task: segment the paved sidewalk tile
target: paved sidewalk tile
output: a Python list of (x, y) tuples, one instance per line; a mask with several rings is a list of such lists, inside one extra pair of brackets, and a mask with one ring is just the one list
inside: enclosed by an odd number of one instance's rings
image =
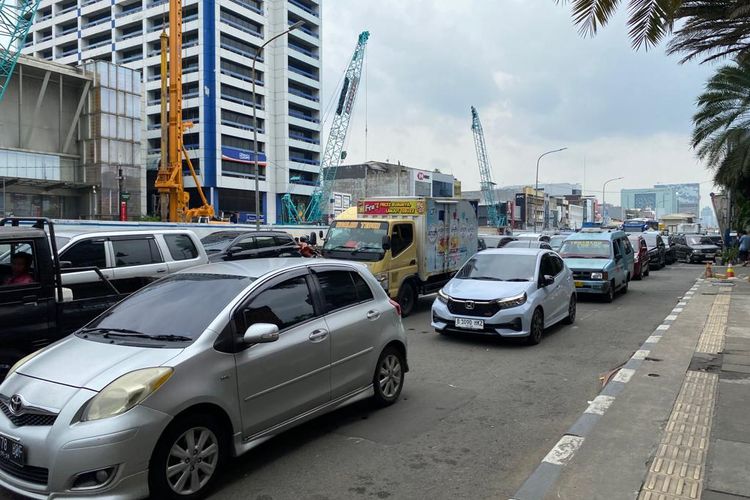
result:
[(711, 490), (740, 495), (750, 495), (750, 476), (748, 472), (750, 461), (750, 444), (727, 441), (719, 439), (712, 441), (706, 477), (706, 487)]
[(707, 490), (702, 493), (702, 500), (748, 500), (750, 497), (741, 496), (719, 492)]
[[(748, 416), (750, 387), (748, 379), (725, 379), (721, 378), (719, 384), (717, 402), (715, 407), (712, 434), (712, 438), (750, 443), (750, 414)], [(750, 474), (750, 462), (747, 466), (748, 474)]]

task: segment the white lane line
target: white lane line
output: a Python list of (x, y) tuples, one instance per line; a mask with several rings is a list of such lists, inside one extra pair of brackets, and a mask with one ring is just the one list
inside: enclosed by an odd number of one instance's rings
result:
[(645, 343), (657, 343), (660, 341), (661, 337), (661, 335), (653, 335), (646, 339)]
[(666, 324), (662, 324), (658, 326), (657, 326), (656, 330), (659, 331), (665, 331), (669, 329), (670, 327), (670, 325)]
[(680, 301), (682, 302), (678, 302), (677, 306), (681, 306), (680, 307), (688, 305), (687, 304), (687, 302)]
[(612, 380), (623, 383), (628, 383), (632, 377), (636, 370), (632, 369), (622, 368)]
[(568, 435), (564, 435), (546, 456), (542, 461), (552, 464), (561, 466), (565, 465), (569, 462), (580, 447), (584, 440), (583, 437)]
[(594, 414), (599, 415), (603, 415), (609, 408), (616, 398), (614, 396), (600, 395), (593, 399), (595, 400), (590, 401), (588, 407), (584, 413)]
[(665, 317), (665, 321), (674, 321), (677, 319), (677, 315), (676, 314), (672, 314)]
[(672, 311), (672, 313), (678, 314), (682, 312), (683, 312), (684, 309), (680, 307), (675, 307)]
[(637, 351), (636, 351), (631, 358), (632, 359), (639, 360), (643, 360), (647, 357), (650, 352), (650, 350), (641, 349)]
[(688, 295), (694, 295), (695, 292), (691, 290), (690, 290), (685, 293), (686, 297)]
[(692, 299), (692, 296), (687, 296), (687, 295), (682, 298), (683, 301), (688, 301)]

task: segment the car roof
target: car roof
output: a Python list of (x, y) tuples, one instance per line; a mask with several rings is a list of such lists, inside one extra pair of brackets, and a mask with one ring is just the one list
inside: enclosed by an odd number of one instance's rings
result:
[(504, 248), (493, 248), (481, 251), (480, 253), (485, 254), (499, 254), (520, 255), (537, 256), (542, 253), (552, 253), (549, 249), (533, 248)]
[(567, 239), (574, 240), (600, 240), (609, 241), (616, 237), (621, 237), (626, 235), (628, 233), (618, 230), (614, 231), (586, 232), (573, 233)]
[(313, 259), (298, 257), (290, 257), (288, 258), (264, 258), (219, 262), (195, 266), (181, 271), (176, 274), (206, 274), (240, 276), (252, 278), (256, 278), (282, 270), (288, 270), (310, 266), (339, 265), (362, 271), (367, 268), (363, 264), (347, 261), (331, 259)]
[(69, 238), (73, 238), (79, 236), (106, 237), (119, 236), (125, 236), (134, 235), (132, 236), (159, 234), (194, 234), (192, 230), (186, 229), (155, 229), (153, 230), (133, 230), (111, 231), (72, 230), (55, 231), (55, 237), (60, 236)]

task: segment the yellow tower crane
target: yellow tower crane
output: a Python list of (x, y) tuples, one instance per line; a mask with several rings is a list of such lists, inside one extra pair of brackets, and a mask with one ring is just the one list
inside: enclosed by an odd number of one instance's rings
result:
[[(169, 0), (169, 35), (162, 31), (161, 41), (161, 158), (155, 186), (160, 194), (161, 220), (172, 222), (189, 222), (198, 217), (212, 218), (215, 210), (208, 202), (203, 192), (200, 180), (196, 174), (183, 143), (184, 130), (192, 127), (192, 123), (182, 121), (182, 5), (181, 0)], [(202, 204), (199, 208), (189, 208), (189, 193), (185, 191), (183, 180), (183, 158), (186, 163), (197, 188)], [(167, 44), (169, 56), (169, 66), (167, 62)], [(168, 90), (168, 110), (167, 107), (167, 88)]]

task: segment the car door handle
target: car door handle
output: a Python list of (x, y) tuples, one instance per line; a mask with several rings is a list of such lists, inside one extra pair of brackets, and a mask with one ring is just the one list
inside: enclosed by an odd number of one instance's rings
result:
[(323, 329), (319, 329), (314, 331), (309, 335), (309, 340), (313, 342), (319, 342), (323, 340), (327, 337), (329, 333), (327, 330)]
[(368, 311), (366, 316), (368, 320), (376, 320), (380, 317), (381, 313), (379, 311), (371, 310), (372, 311)]
[(159, 269), (155, 272), (160, 273), (164, 273), (168, 270), (164, 269)]
[(23, 298), (23, 304), (26, 305), (34, 305), (34, 306), (38, 305), (38, 297), (36, 296), (26, 296), (24, 297)]

